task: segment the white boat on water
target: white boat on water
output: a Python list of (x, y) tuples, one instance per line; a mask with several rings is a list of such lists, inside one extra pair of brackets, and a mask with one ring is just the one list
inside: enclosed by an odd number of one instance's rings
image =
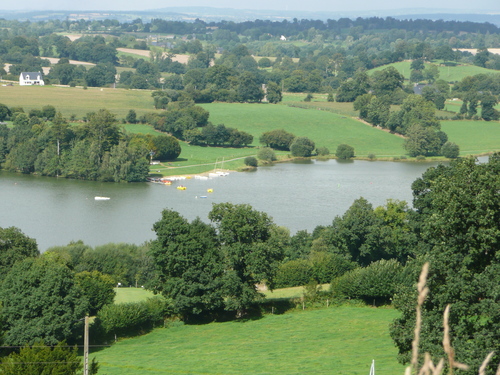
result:
[(110, 197), (97, 196), (96, 195), (94, 199), (97, 200), (110, 200)]

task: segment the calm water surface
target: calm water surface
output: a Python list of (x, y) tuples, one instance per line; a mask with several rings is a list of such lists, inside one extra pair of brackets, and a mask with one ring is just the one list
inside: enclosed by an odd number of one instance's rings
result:
[[(390, 198), (412, 202), (410, 184), (428, 168), (437, 163), (423, 163), (355, 161), (344, 163), (331, 160), (278, 164), (267, 167), (260, 167), (254, 172), (236, 173), (206, 181), (194, 179), (175, 182), (170, 186), (150, 183), (126, 184), (89, 182), (14, 174), (0, 171), (0, 227), (17, 226), (26, 234), (36, 239), (42, 252), (51, 246), (65, 245), (71, 241), (81, 240), (92, 246), (113, 242), (123, 242), (139, 244), (154, 238), (153, 225), (161, 216), (161, 211), (166, 208), (174, 209), (190, 220), (199, 217), (205, 221), (213, 203), (226, 202), (251, 204), (257, 210), (267, 212), (277, 224), (288, 227), (292, 233), (302, 229), (312, 230), (318, 225), (329, 225), (335, 216), (342, 215), (357, 198), (364, 197), (375, 206), (383, 205)], [(94, 201), (95, 196), (111, 197), (110, 201)], [(184, 192), (175, 188), (182, 184), (188, 188)], [(206, 193), (209, 188), (213, 189), (213, 193)]]

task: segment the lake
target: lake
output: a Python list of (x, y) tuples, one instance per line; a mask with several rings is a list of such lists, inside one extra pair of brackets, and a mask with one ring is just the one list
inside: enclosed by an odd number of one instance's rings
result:
[[(438, 164), (431, 162), (413, 163), (409, 162), (353, 161), (348, 162), (311, 160), (303, 162), (281, 163), (266, 167), (260, 167), (252, 172), (234, 172), (225, 177), (218, 177), (207, 180), (191, 179), (176, 181), (170, 186), (152, 183), (119, 184), (82, 181), (16, 174), (0, 170), (0, 227), (15, 226), (37, 241), (41, 252), (54, 245), (67, 245), (70, 241), (83, 240), (86, 244), (94, 246), (112, 242), (122, 242), (140, 244), (154, 238), (153, 224), (160, 219), (162, 210), (168, 208), (178, 211), (189, 220), (199, 217), (205, 221), (213, 203), (227, 202), (250, 204), (254, 209), (268, 213), (278, 225), (288, 227), (292, 233), (302, 229), (311, 231), (318, 225), (329, 225), (336, 215), (342, 215), (357, 198), (364, 197), (375, 206), (384, 205), (387, 199), (412, 200), (411, 183), (428, 168)], [(95, 201), (95, 196), (111, 197), (109, 201)], [(187, 190), (177, 190), (178, 185), (185, 185)], [(213, 193), (208, 193), (207, 189), (213, 189)]]

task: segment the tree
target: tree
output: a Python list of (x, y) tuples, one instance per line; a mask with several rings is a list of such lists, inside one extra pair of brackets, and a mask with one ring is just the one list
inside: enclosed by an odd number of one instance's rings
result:
[(175, 137), (167, 135), (160, 135), (153, 138), (153, 144), (155, 153), (155, 157), (159, 160), (175, 160), (179, 156), (181, 152), (181, 148), (179, 142)]
[(445, 142), (441, 148), (441, 153), (444, 157), (453, 159), (458, 157), (460, 152), (459, 147), (459, 146), (452, 142)]
[(137, 121), (137, 115), (135, 111), (136, 110), (130, 109), (125, 119), (127, 123), (131, 124), (135, 124)]
[(248, 166), (252, 167), (256, 167), (258, 166), (258, 162), (257, 158), (256, 158), (252, 156), (249, 156), (244, 159), (244, 162), (247, 167)]
[(351, 159), (355, 155), (353, 147), (346, 144), (341, 144), (337, 147), (336, 154), (337, 158), (338, 158), (342, 160), (346, 160)]
[(270, 103), (275, 104), (282, 101), (282, 94), (280, 86), (276, 83), (270, 81), (267, 85), (267, 91), (266, 95), (267, 99)]
[(258, 155), (257, 154), (258, 159), (268, 162), (272, 162), (277, 160), (276, 155), (273, 149), (269, 148), (266, 147), (259, 150)]
[(43, 257), (38, 258), (28, 258), (15, 264), (5, 278), (0, 293), (0, 299), (2, 303), (2, 310), (3, 326), (5, 330), (4, 343), (8, 345), (19, 345), (32, 344), (36, 341), (42, 339), (49, 345), (54, 345), (63, 340), (73, 341), (79, 336), (82, 329), (82, 319), (88, 309), (88, 300), (84, 298), (79, 287), (75, 284), (73, 272), (65, 265)]
[(493, 107), (498, 103), (498, 99), (494, 96), (490, 94), (485, 94), (481, 96), (481, 108), (482, 106), (481, 114), (481, 118), (485, 120), (485, 121), (498, 120), (500, 117), (500, 112)]
[[(498, 195), (500, 162), (499, 154), (494, 154), (487, 163), (479, 164), (472, 158), (460, 159), (451, 162), (449, 166), (430, 167), (412, 186), (416, 215), (412, 216), (412, 224), (419, 230), (420, 246), (413, 248), (419, 264), (427, 261), (431, 264), (427, 281), (430, 292), (422, 308), (423, 323), (420, 338), (420, 352), (442, 353), (442, 315), (446, 305), (451, 304), (449, 323), (452, 330), (453, 345), (456, 361), (472, 366), (463, 374), (473, 374), (487, 354), (493, 351), (499, 354), (500, 342), (495, 334), (500, 328), (500, 302), (498, 298), (498, 281), (500, 277), (500, 267), (498, 263), (500, 227), (500, 199)], [(401, 361), (408, 361), (415, 319), (414, 293), (409, 286), (401, 289), (395, 298), (395, 305), (403, 314), (392, 324), (391, 335), (399, 350)], [(496, 353), (487, 373), (494, 373), (500, 358)]]
[(394, 67), (389, 67), (379, 71), (375, 72), (372, 77), (373, 81), (372, 88), (373, 86), (373, 93), (378, 97), (386, 96), (392, 98), (395, 91), (403, 87), (404, 80), (404, 76), (399, 73)]
[(0, 228), (0, 280), (2, 280), (16, 262), (32, 257), (37, 257), (39, 253), (36, 241), (22, 233), (20, 229), (14, 227), (4, 228)]
[(336, 98), (336, 102), (354, 102), (358, 96), (362, 95), (367, 94), (370, 87), (370, 81), (368, 76), (365, 72), (361, 72), (356, 74), (354, 78), (346, 81), (339, 87)]
[(105, 109), (99, 109), (96, 113), (92, 113), (89, 117), (89, 124), (86, 125), (92, 139), (96, 141), (101, 154), (106, 151), (109, 151), (113, 145), (117, 145), (119, 142), (121, 133), (119, 128), (116, 124), (117, 121), (114, 114)]
[(176, 212), (169, 210), (163, 210), (161, 220), (156, 222), (153, 228), (157, 236), (151, 247), (151, 254), (160, 274), (160, 284), (155, 287), (166, 297), (172, 298), (176, 311), (188, 319), (198, 315), (214, 313), (223, 307), (224, 302), (222, 290), (223, 262), (219, 248), (218, 239), (214, 228), (198, 219), (190, 223)]
[(9, 108), (5, 105), (0, 103), (0, 122), (3, 121), (5, 121), (11, 114), (11, 112)]
[(263, 133), (259, 139), (260, 143), (264, 144), (269, 147), (280, 150), (288, 151), (292, 142), (295, 138), (295, 134), (289, 133), (282, 129), (277, 130), (273, 130), (268, 132)]
[(292, 143), (290, 146), (290, 150), (293, 156), (296, 157), (307, 157), (311, 156), (315, 148), (315, 144), (313, 141), (306, 137), (297, 137)]
[(82, 294), (89, 300), (89, 309), (88, 314), (91, 316), (95, 316), (104, 305), (113, 303), (116, 294), (113, 288), (116, 284), (111, 276), (103, 274), (95, 270), (91, 272), (85, 271), (75, 274), (75, 278), (76, 284), (80, 287)]
[(257, 81), (257, 80), (254, 74), (249, 72), (243, 72), (240, 76), (238, 80), (238, 84), (237, 91), (241, 101), (248, 102), (259, 102), (264, 98), (264, 93)]
[(410, 127), (406, 133), (407, 137), (405, 140), (404, 147), (407, 151), (409, 155), (413, 157), (421, 155), (426, 156), (439, 154), (441, 147), (440, 139), (436, 132), (431, 128), (425, 128), (421, 125), (415, 124)]
[(256, 289), (256, 283), (265, 282), (272, 289), (278, 262), (283, 258), (283, 248), (269, 241), (272, 237), (275, 229), (275, 225), (267, 214), (253, 210), (251, 206), (244, 204), (234, 205), (230, 203), (214, 204), (209, 214), (209, 218), (216, 226), (219, 240), (221, 244), (221, 250), (224, 255), (225, 271), (222, 278), (226, 310), (237, 311), (237, 316), (242, 316), (247, 308), (251, 306), (260, 296)]

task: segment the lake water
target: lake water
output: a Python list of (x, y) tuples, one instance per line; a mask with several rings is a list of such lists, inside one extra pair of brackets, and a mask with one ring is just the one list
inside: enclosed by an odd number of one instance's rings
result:
[[(375, 206), (384, 205), (387, 199), (412, 200), (411, 183), (427, 169), (437, 163), (425, 163), (361, 161), (341, 162), (334, 160), (284, 163), (258, 169), (252, 172), (232, 173), (228, 176), (205, 180), (191, 179), (175, 182), (170, 186), (151, 183), (123, 184), (90, 182), (16, 174), (0, 171), (0, 227), (16, 226), (27, 235), (36, 239), (42, 252), (51, 246), (65, 245), (72, 241), (81, 240), (92, 246), (113, 242), (122, 242), (139, 244), (154, 238), (153, 224), (160, 219), (163, 208), (174, 209), (190, 220), (199, 217), (206, 221), (213, 202), (249, 203), (254, 209), (268, 213), (278, 225), (288, 227), (292, 233), (302, 229), (312, 230), (318, 225), (329, 225), (336, 215), (342, 215), (357, 198), (364, 197)], [(112, 198), (106, 201), (95, 201), (94, 196), (104, 196)], [(187, 189), (182, 191), (175, 188), (183, 184)], [(213, 193), (207, 193), (207, 189), (213, 189)]]

